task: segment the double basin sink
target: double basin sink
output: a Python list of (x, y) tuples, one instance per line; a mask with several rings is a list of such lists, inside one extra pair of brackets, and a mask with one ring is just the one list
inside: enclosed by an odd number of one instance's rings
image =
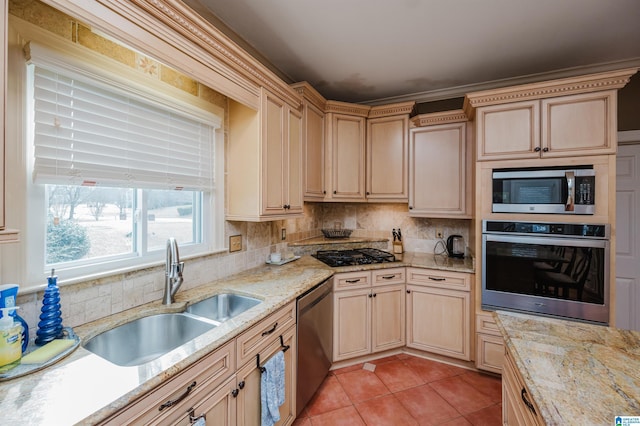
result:
[(159, 357), (216, 327), (225, 321), (237, 316), (261, 302), (259, 299), (231, 293), (222, 293), (188, 306), (184, 312), (157, 314), (133, 320), (98, 335), (90, 339), (84, 344), (84, 348), (97, 355), (119, 366), (135, 366), (143, 364)]

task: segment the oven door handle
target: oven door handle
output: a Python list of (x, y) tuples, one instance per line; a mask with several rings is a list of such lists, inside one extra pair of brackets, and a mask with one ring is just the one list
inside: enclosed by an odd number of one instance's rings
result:
[[(540, 236), (509, 235), (484, 233), (482, 236), (483, 244), (487, 242), (500, 242), (520, 244), (543, 245), (569, 246), (574, 247), (579, 247), (604, 248), (608, 251), (609, 245), (609, 239), (597, 239), (581, 237), (569, 238), (568, 237)], [(486, 254), (486, 246), (483, 245), (483, 256)]]
[(567, 183), (567, 197), (565, 205), (565, 211), (574, 211), (575, 193), (575, 175), (573, 171), (565, 171), (565, 175)]

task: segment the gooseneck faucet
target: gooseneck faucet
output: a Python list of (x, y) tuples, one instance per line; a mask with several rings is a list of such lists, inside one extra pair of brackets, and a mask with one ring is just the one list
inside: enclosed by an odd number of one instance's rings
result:
[(175, 295), (183, 282), (182, 273), (184, 269), (184, 262), (180, 262), (177, 241), (172, 236), (167, 240), (166, 251), (165, 285), (162, 304), (167, 305), (171, 304), (174, 300)]

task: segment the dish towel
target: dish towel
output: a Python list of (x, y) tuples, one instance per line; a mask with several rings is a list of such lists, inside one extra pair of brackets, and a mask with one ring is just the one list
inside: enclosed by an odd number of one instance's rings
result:
[(261, 375), (261, 426), (273, 426), (280, 418), (279, 407), (284, 403), (285, 397), (285, 361), (283, 351), (279, 351), (270, 359), (264, 364), (265, 371)]

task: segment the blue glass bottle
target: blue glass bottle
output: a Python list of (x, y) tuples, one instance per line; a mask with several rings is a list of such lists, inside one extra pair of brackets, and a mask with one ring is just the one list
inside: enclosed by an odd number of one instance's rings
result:
[(63, 336), (62, 329), (62, 325), (60, 297), (59, 289), (57, 283), (57, 276), (54, 275), (55, 270), (51, 269), (51, 276), (47, 278), (48, 282), (47, 288), (45, 289), (38, 328), (36, 335), (35, 344), (41, 346), (55, 339)]

